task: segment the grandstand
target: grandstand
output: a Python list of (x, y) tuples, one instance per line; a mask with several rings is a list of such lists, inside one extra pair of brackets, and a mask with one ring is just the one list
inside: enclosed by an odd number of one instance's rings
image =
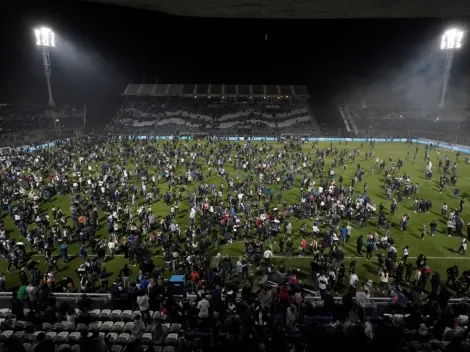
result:
[(427, 108), (417, 109), (394, 106), (390, 107), (384, 106), (370, 106), (347, 104), (337, 106), (342, 117), (347, 130), (356, 136), (392, 137), (409, 138), (414, 137), (431, 139), (445, 141), (451, 143), (468, 143), (468, 135), (470, 124), (470, 111), (465, 108), (431, 109)]
[(190, 134), (251, 135), (314, 135), (319, 133), (318, 126), (307, 103), (309, 97), (306, 86), (255, 85), (195, 84), (129, 84), (122, 95), (127, 98), (119, 110), (114, 121), (115, 131), (123, 130), (153, 134), (177, 134), (181, 135)]
[(78, 131), (82, 131), (86, 125), (86, 105), (82, 108), (68, 105), (64, 106), (59, 106), (53, 109), (47, 108), (43, 105), (31, 104), (0, 104), (0, 134), (2, 138), (0, 142), (0, 146), (21, 146), (38, 144), (43, 142), (76, 135)]

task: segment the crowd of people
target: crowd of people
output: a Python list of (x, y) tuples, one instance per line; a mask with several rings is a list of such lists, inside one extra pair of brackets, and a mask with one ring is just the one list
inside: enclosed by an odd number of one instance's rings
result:
[[(306, 151), (300, 139), (284, 139), (281, 146), (268, 143), (233, 143), (210, 139), (188, 143), (174, 139), (158, 144), (150, 140), (126, 140), (89, 136), (58, 144), (53, 148), (30, 152), (14, 150), (3, 158), (0, 197), (4, 211), (16, 227), (15, 232), (7, 231), (4, 218), (0, 223), (0, 251), (8, 263), (8, 271), (18, 271), (21, 285), (13, 290), (11, 313), (3, 323), (6, 329), (15, 329), (18, 321), (27, 321), (31, 329), (52, 329), (62, 321), (89, 326), (104, 319), (92, 315), (93, 301), (85, 296), (75, 306), (55, 298), (54, 291), (91, 293), (110, 292), (113, 309), (139, 312), (128, 318), (135, 339), (123, 341), (131, 352), (145, 345), (152, 350), (167, 333), (162, 327), (165, 322), (180, 324), (185, 333), (180, 348), (198, 349), (247, 348), (255, 350), (310, 350), (317, 346), (328, 348), (370, 348), (411, 347), (411, 341), (433, 346), (430, 341), (463, 349), (462, 340), (469, 334), (455, 323), (469, 310), (469, 305), (449, 306), (450, 289), (462, 295), (469, 289), (470, 272), (453, 266), (447, 270), (448, 281), (443, 288), (439, 274), (431, 269), (424, 254), (418, 256), (414, 266), (408, 258), (414, 248), (404, 247), (400, 256), (389, 230), (401, 199), (417, 197), (415, 212), (428, 212), (432, 204), (419, 196), (419, 185), (408, 177), (403, 160), (382, 159), (374, 154), (374, 141), (353, 148), (345, 144), (320, 146), (313, 142)], [(354, 257), (345, 265), (344, 245), (356, 238), (357, 255), (371, 259), (374, 252), (384, 248), (385, 253), (378, 256), (376, 272), (379, 285), (368, 278), (359, 278)], [(394, 303), (386, 313), (407, 315), (370, 320), (367, 311), (371, 295), (394, 296)], [(381, 202), (374, 202), (364, 178), (366, 173), (383, 175), (383, 188), (391, 202), (389, 213)], [(459, 208), (442, 211), (450, 236), (462, 236), (462, 215), (465, 202), (462, 197)], [(89, 336), (85, 333), (76, 342), (84, 348), (111, 349), (117, 342), (110, 334)], [(61, 268), (71, 261), (69, 246), (78, 247), (81, 264), (74, 275), (61, 276)], [(189, 283), (178, 299), (165, 272), (183, 275)], [(424, 155), (428, 171), (432, 170), (432, 146), (415, 148), (413, 160)], [(443, 176), (453, 177), (457, 188), (457, 169), (447, 156), (442, 156)], [(217, 252), (237, 241), (244, 243), (244, 253), (235, 257)], [(309, 271), (289, 264), (290, 257), (311, 255)], [(118, 253), (125, 257), (119, 271), (114, 277), (107, 269)], [(37, 333), (35, 351), (51, 349), (51, 340)], [(41, 273), (35, 257), (27, 257), (31, 249), (43, 255), (49, 267)], [(374, 223), (378, 219), (379, 230), (358, 236), (352, 232)], [(53, 200), (66, 195), (69, 200), (67, 215)], [(335, 175), (357, 163), (351, 180)], [(409, 215), (404, 211), (400, 221), (401, 230), (406, 232)], [(154, 254), (156, 247), (161, 249), (164, 265), (157, 265)], [(369, 171), (361, 167), (361, 160), (376, 158)], [(0, 288), (9, 291), (8, 276), (0, 275)], [(285, 197), (295, 187), (300, 187), (300, 195), (294, 199)], [(315, 304), (308, 296), (318, 292), (322, 304)], [(334, 292), (342, 293), (342, 305), (335, 305)], [(167, 205), (157, 213), (152, 206), (156, 203)], [(459, 251), (465, 253), (467, 241), (463, 238)], [(426, 241), (428, 233), (424, 223), (421, 236)], [(300, 222), (299, 233), (293, 231), (294, 222)], [(150, 340), (144, 341), (143, 333), (152, 333)], [(313, 219), (313, 227), (307, 227), (306, 219)], [(101, 225), (106, 227), (106, 234), (99, 234)], [(275, 251), (284, 261), (275, 261)], [(187, 331), (196, 331), (197, 335), (187, 336)], [(344, 341), (335, 341), (336, 336), (344, 336)], [(424, 291), (430, 294), (422, 303)], [(217, 175), (221, 183), (211, 182)], [(115, 321), (127, 321), (119, 315)], [(390, 341), (390, 332), (398, 339)], [(16, 339), (7, 339), (13, 345)]]
[(305, 103), (298, 102), (294, 103), (284, 101), (276, 102), (231, 101), (227, 100), (209, 102), (192, 99), (180, 99), (176, 100), (126, 101), (118, 111), (112, 125), (109, 129), (115, 132), (124, 130), (131, 131), (138, 129), (151, 131), (161, 134), (197, 133), (238, 135), (240, 131), (249, 130), (249, 135), (257, 134), (266, 135), (279, 135), (278, 123), (284, 133), (294, 133), (313, 134), (317, 132), (314, 125), (313, 117), (309, 114)]

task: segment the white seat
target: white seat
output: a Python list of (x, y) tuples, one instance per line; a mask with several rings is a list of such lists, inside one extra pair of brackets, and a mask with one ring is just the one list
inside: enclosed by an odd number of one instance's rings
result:
[(96, 322), (92, 322), (89, 326), (89, 330), (95, 331), (93, 330), (99, 330), (102, 324), (102, 322), (100, 321), (94, 321)]
[(0, 326), (5, 320), (5, 318), (0, 318)]
[(122, 313), (122, 319), (125, 320), (130, 320), (132, 315), (132, 311), (130, 310), (124, 310)]
[(169, 331), (176, 333), (178, 333), (181, 329), (182, 328), (181, 324), (176, 323), (172, 323)]
[(66, 323), (62, 322), (58, 322), (60, 323), (55, 323), (53, 327), (53, 329), (57, 331), (61, 331), (66, 330), (67, 326)]
[(47, 331), (51, 330), (53, 329), (53, 325), (49, 323), (45, 322), (42, 325), (42, 330)]
[(38, 331), (34, 332), (31, 336), (30, 334), (30, 341), (36, 342), (37, 340), (37, 336), (42, 333), (46, 333), (43, 331)]
[(9, 330), (2, 332), (0, 335), (0, 340), (6, 340), (10, 338), (14, 333), (14, 331), (10, 330)]
[(25, 331), (18, 331), (14, 333), (13, 336), (14, 337), (18, 338), (20, 341), (23, 340), (24, 336), (25, 338)]
[(81, 324), (81, 323), (77, 325), (77, 330), (80, 331), (84, 331), (88, 330), (88, 326), (85, 324)]
[(71, 351), (74, 352), (81, 352), (81, 350), (80, 345), (76, 345), (78, 344), (74, 345), (71, 347)]
[(14, 325), (16, 330), (23, 329), (27, 328), (26, 327), (26, 321), (21, 320), (17, 320)]
[(123, 322), (115, 322), (112, 327), (111, 330), (112, 331), (120, 332), (123, 331), (125, 323)]
[(23, 309), (23, 312), (25, 317), (29, 314), (30, 310), (31, 309)]
[(164, 340), (164, 345), (177, 345), (178, 341), (178, 334), (174, 333), (171, 333), (167, 335), (167, 336)]
[(105, 320), (110, 318), (111, 310), (107, 309), (105, 309), (100, 312), (98, 317), (100, 318), (98, 319)]
[(459, 325), (464, 325), (468, 324), (469, 320), (469, 317), (466, 315), (459, 315), (458, 320), (457, 318)]
[(113, 332), (107, 334), (107, 337), (111, 343), (117, 342), (116, 341), (118, 337), (118, 334)]
[(94, 309), (91, 311), (90, 312), (91, 317), (96, 319), (97, 318), (98, 318), (101, 311), (100, 309)]
[(0, 317), (5, 318), (9, 315), (11, 314), (11, 310), (7, 308), (3, 308), (5, 309), (0, 309)]
[(71, 346), (67, 344), (62, 344), (57, 348), (57, 352), (60, 352), (64, 350), (72, 348), (71, 347)]
[(57, 334), (56, 332), (50, 331), (52, 332), (47, 332), (46, 335), (45, 339), (48, 340), (54, 340), (54, 339)]
[(144, 333), (142, 337), (142, 341), (145, 345), (149, 345), (153, 344), (153, 340), (152, 335), (151, 333)]
[(113, 310), (110, 315), (112, 320), (117, 321), (123, 320), (122, 319), (122, 311), (120, 310)]
[(127, 322), (124, 327), (124, 331), (128, 332), (132, 331), (132, 328), (133, 330), (135, 324), (132, 322)]
[(72, 323), (67, 323), (66, 326), (65, 330), (70, 331), (75, 331), (76, 329), (76, 325)]
[(78, 341), (80, 339), (81, 335), (81, 333), (76, 331), (72, 332), (68, 335), (68, 341)]
[(101, 324), (100, 329), (100, 331), (109, 332), (111, 329), (114, 323), (111, 321), (105, 321), (105, 322)]
[(67, 341), (67, 340), (69, 333), (65, 331), (61, 331), (63, 332), (60, 332), (55, 336), (54, 341), (56, 343), (61, 343)]
[(132, 311), (131, 318), (132, 321), (136, 319), (134, 318), (139, 315), (141, 316), (141, 312), (139, 311), (134, 311), (133, 313)]
[(117, 341), (117, 343), (128, 344), (130, 339), (130, 335), (127, 333), (122, 333), (118, 336)]

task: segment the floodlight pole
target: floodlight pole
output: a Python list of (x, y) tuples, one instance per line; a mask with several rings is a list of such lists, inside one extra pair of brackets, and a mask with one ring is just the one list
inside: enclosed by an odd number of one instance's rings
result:
[(445, 99), (449, 80), (451, 71), (454, 54), (454, 50), (453, 49), (450, 49), (446, 50), (446, 57), (444, 70), (443, 85), (439, 108), (444, 108), (445, 106)]
[(51, 78), (51, 67), (50, 58), (49, 47), (44, 45), (41, 46), (42, 51), (43, 63), (46, 80), (48, 91), (48, 104), (50, 107), (54, 107), (55, 105), (52, 95)]

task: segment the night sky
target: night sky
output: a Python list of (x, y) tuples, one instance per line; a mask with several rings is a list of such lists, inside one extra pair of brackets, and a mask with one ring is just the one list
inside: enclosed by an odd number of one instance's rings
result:
[[(389, 88), (398, 100), (404, 98), (422, 105), (436, 103), (443, 68), (443, 55), (438, 50), (439, 36), (446, 27), (456, 24), (466, 26), (466, 20), (418, 19), (412, 20), (241, 20), (174, 17), (157, 13), (83, 2), (66, 1), (54, 2), (16, 0), (0, 4), (0, 26), (3, 34), (0, 61), (0, 103), (23, 102), (47, 103), (46, 87), (42, 69), (41, 56), (34, 43), (32, 28), (38, 25), (50, 26), (56, 33), (56, 47), (51, 55), (53, 94), (57, 104), (72, 103), (81, 104), (86, 102), (93, 119), (103, 121), (110, 117), (122, 100), (120, 95), (128, 83), (154, 83), (158, 77), (159, 83), (288, 84), (304, 84), (308, 86), (313, 102), (321, 109), (344, 100), (381, 100), (367, 92), (379, 92), (390, 101)], [(470, 50), (462, 49), (455, 58), (451, 85), (457, 102), (466, 103), (469, 83), (467, 75)]]

